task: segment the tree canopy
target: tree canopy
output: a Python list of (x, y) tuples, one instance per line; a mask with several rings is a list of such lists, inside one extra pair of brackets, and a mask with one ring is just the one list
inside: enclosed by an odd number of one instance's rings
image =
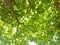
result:
[[(60, 0), (0, 0), (0, 45), (34, 45), (34, 44), (30, 44), (31, 43), (35, 43), (35, 44), (36, 45), (60, 45), (60, 9), (59, 4), (60, 6)], [(7, 1), (6, 3), (5, 5), (5, 1)], [(18, 21), (16, 21), (17, 18)], [(19, 20), (19, 25), (18, 23)]]

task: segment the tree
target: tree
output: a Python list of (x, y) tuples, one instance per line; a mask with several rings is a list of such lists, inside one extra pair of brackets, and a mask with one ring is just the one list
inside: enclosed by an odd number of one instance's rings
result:
[[(60, 33), (59, 35), (60, 31), (60, 22), (59, 19), (60, 21), (60, 16), (58, 15), (60, 15), (59, 11), (60, 13), (60, 9), (59, 4), (60, 6), (59, 2), (60, 4), (59, 0), (11, 0), (13, 1), (9, 0), (5, 0), (1, 1), (3, 0), (0, 0), (0, 44), (3, 45), (7, 45), (5, 44), (9, 45), (13, 44), (11, 45), (29, 45), (29, 43), (32, 43), (36, 45), (60, 45), (60, 38), (59, 40), (60, 36)], [(9, 7), (6, 2), (6, 5), (3, 1), (6, 1), (9, 2), (10, 7)], [(21, 22), (20, 23), (20, 24), (17, 23)]]

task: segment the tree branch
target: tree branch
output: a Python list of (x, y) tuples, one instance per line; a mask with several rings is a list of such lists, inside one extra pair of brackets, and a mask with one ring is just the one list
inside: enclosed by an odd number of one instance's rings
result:
[(60, 9), (59, 4), (59, 0), (54, 0), (54, 5), (55, 5), (58, 12), (58, 15), (60, 15)]

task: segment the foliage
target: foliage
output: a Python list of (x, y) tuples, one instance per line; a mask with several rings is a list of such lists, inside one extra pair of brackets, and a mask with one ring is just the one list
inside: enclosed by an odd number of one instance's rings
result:
[(59, 35), (60, 31), (60, 17), (57, 12), (58, 12), (54, 4), (54, 0), (15, 0), (15, 4), (11, 2), (11, 6), (12, 5), (18, 19), (21, 23), (22, 23), (24, 24), (20, 24), (18, 28), (18, 30), (16, 33), (17, 24), (14, 18), (13, 16), (12, 18), (12, 15), (7, 9), (2, 1), (0, 0), (0, 44), (3, 45), (12, 45), (10, 44), (15, 45), (27, 45), (25, 44), (29, 41), (33, 41), (36, 42), (37, 45), (60, 45), (60, 38), (59, 40), (60, 36), (60, 33)]

